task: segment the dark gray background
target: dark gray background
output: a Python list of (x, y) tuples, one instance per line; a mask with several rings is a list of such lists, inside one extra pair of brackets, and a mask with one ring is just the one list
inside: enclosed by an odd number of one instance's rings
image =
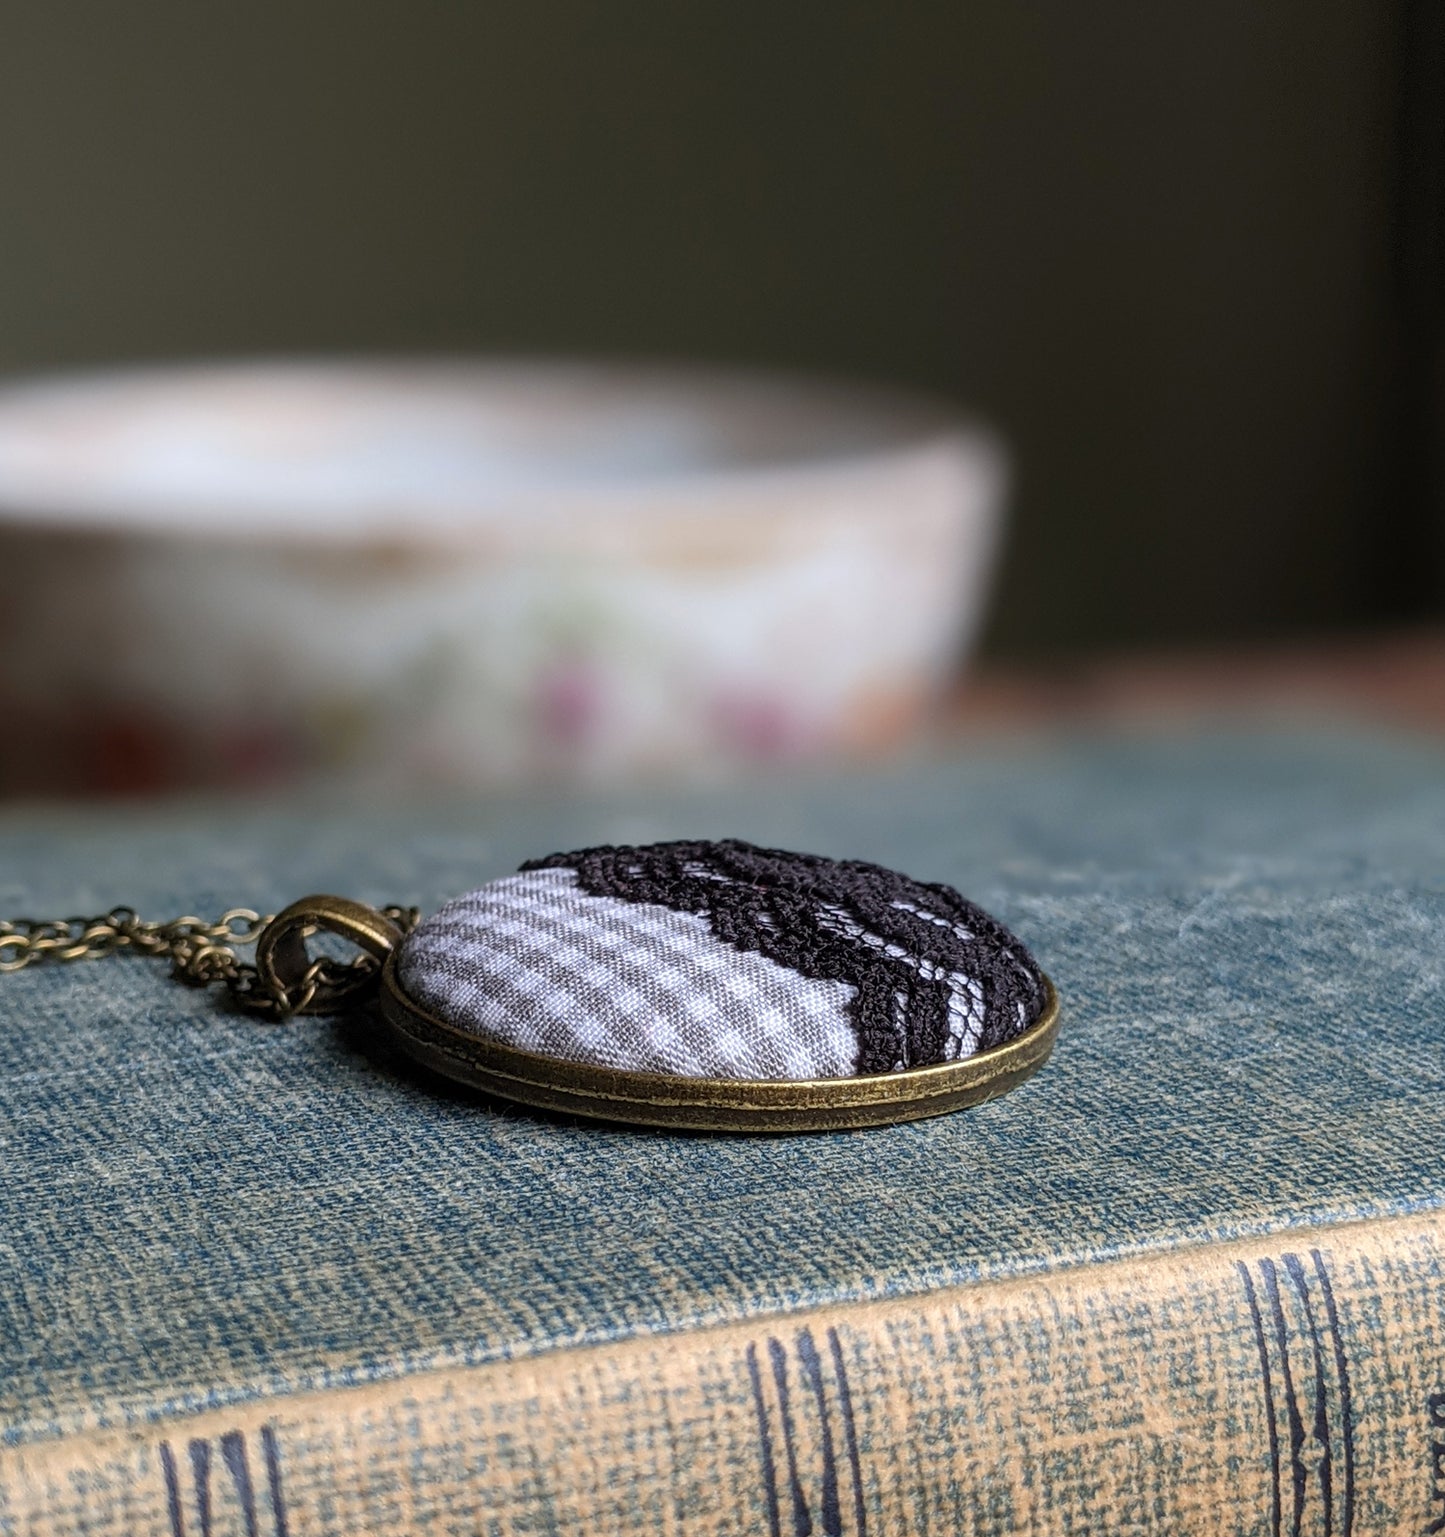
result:
[(1439, 121), (1433, 8), (1368, 0), (943, 4), (519, 0), (472, 3), (27, 3), (7, 8), (0, 37), (0, 370), (209, 353), (423, 348), (683, 355), (859, 372), (946, 391), (1000, 424), (1020, 457), (1017, 519), (989, 644), (1011, 654), (1214, 639), (1412, 619), (1445, 601), (1445, 532), (1431, 488)]

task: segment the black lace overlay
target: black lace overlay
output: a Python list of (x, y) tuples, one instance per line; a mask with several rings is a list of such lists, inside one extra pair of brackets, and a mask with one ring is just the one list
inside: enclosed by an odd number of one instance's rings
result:
[[(857, 1073), (871, 1074), (944, 1061), (958, 1055), (959, 1022), (968, 1007), (978, 1031), (971, 1049), (982, 1050), (1010, 1041), (1038, 1019), (1046, 1002), (1043, 975), (1025, 947), (1005, 927), (947, 885), (918, 882), (881, 866), (761, 848), (738, 840), (599, 847), (529, 861), (522, 869), (573, 869), (583, 890), (595, 896), (659, 905), (706, 918), (718, 940), (757, 953), (810, 978), (842, 981), (856, 989), (848, 1008), (859, 1038)], [(976, 1026), (981, 994), (982, 1024)]]

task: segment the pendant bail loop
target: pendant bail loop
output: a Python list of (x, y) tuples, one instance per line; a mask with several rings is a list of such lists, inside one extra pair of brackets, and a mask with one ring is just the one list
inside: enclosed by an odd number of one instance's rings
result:
[[(390, 914), (359, 902), (331, 895), (310, 895), (284, 908), (266, 926), (257, 937), (255, 959), (259, 989), (272, 1000), (278, 1016), (339, 1013), (358, 1006), (377, 986), (384, 962), (404, 937), (404, 929)], [(305, 941), (320, 931), (333, 934), (355, 945), (361, 953), (348, 963), (328, 957), (311, 958)]]

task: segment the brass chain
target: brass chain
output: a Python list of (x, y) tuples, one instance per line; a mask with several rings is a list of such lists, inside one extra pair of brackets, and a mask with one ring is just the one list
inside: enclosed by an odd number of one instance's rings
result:
[[(347, 990), (380, 969), (380, 960), (364, 952), (345, 962), (324, 956), (315, 959), (289, 988), (282, 989), (273, 978), (264, 980), (256, 966), (241, 959), (237, 950), (253, 945), (273, 918), (248, 908), (231, 908), (212, 923), (190, 915), (163, 922), (145, 922), (128, 906), (119, 906), (100, 916), (44, 920), (21, 918), (0, 922), (0, 973), (17, 972), (35, 964), (96, 960), (124, 950), (170, 960), (172, 976), (192, 986), (223, 984), (239, 1007), (276, 1018), (304, 1011), (320, 990)], [(419, 920), (419, 909), (390, 906), (380, 910), (405, 934)]]

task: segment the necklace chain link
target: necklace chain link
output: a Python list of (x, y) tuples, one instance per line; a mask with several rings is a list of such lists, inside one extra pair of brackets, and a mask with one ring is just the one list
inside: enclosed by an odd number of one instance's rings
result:
[[(252, 1012), (278, 1018), (305, 1011), (320, 993), (348, 989), (380, 970), (380, 960), (365, 951), (344, 962), (325, 955), (310, 961), (302, 975), (285, 987), (239, 956), (238, 950), (254, 945), (273, 918), (244, 907), (230, 908), (212, 923), (188, 914), (165, 922), (144, 921), (129, 906), (119, 906), (100, 916), (39, 920), (20, 918), (0, 922), (0, 973), (17, 972), (35, 964), (96, 960), (126, 950), (154, 958), (168, 958), (174, 978), (197, 987), (222, 983), (238, 1005)], [(419, 919), (418, 909), (390, 906), (380, 910), (405, 934)]]

